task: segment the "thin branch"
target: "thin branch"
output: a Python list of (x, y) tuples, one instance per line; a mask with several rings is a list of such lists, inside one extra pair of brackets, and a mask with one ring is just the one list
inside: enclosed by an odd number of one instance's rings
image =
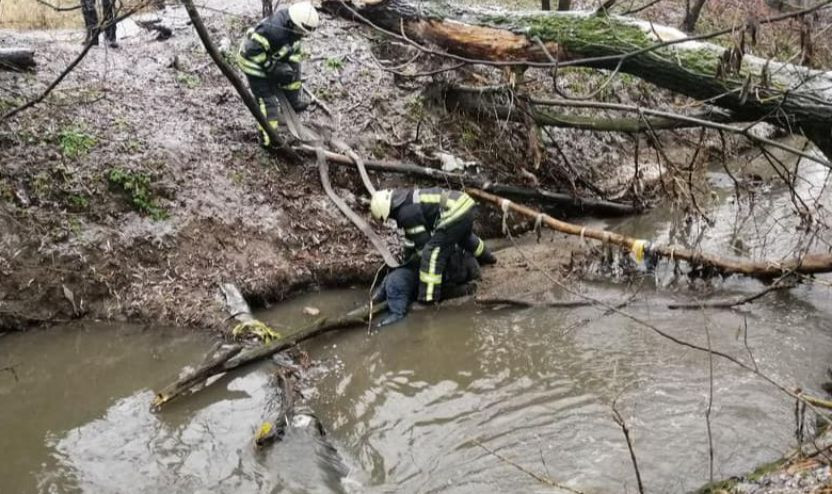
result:
[(499, 453), (487, 447), (478, 440), (474, 439), (472, 442), (490, 454), (507, 464), (515, 468), (542, 483), (546, 485), (567, 491), (576, 494), (583, 494), (581, 491), (559, 484), (551, 479), (540, 475), (505, 457)]
[(758, 292), (751, 295), (734, 299), (703, 302), (671, 304), (667, 304), (669, 309), (690, 309), (713, 308), (731, 308), (753, 302), (771, 292), (786, 289), (794, 288), (795, 284), (774, 284)]
[(82, 8), (82, 5), (80, 4), (68, 7), (62, 7), (54, 5), (44, 0), (36, 0), (37, 3), (41, 4), (50, 8), (55, 11), (60, 12), (64, 12), (78, 10)]
[(636, 7), (623, 12), (624, 13), (620, 14), (625, 16), (634, 14), (645, 10), (662, 1), (663, 0), (652, 0), (647, 3), (639, 7)]
[[(707, 319), (705, 317), (704, 324), (705, 329), (709, 363), (709, 389), (708, 402), (705, 415), (709, 452), (709, 476), (710, 484), (713, 485), (714, 479), (714, 453), (712, 431), (710, 418), (712, 410), (714, 385), (713, 374), (713, 353), (711, 345), (710, 331)], [(704, 319), (704, 311), (703, 316)]]
[(614, 400), (612, 404), (613, 419), (621, 428), (625, 438), (630, 455), (636, 477), (638, 488), (640, 494), (644, 494), (644, 489), (638, 464), (637, 458), (635, 454), (634, 447), (630, 435), (629, 429), (626, 423), (616, 407), (616, 403)]

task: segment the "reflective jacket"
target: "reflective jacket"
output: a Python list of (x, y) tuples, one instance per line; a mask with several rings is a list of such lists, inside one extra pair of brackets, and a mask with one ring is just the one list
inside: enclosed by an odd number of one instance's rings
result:
[(281, 9), (271, 16), (263, 19), (255, 27), (248, 30), (240, 45), (237, 61), (243, 72), (251, 76), (266, 78), (268, 73), (275, 64), (286, 63), (296, 66), (300, 63), (301, 57), (300, 34), (294, 30), (289, 17), (288, 9)]
[(444, 228), (465, 215), (474, 207), (475, 201), (464, 192), (454, 191), (438, 188), (426, 188), (424, 189), (394, 189), (391, 199), (391, 217), (395, 219), (398, 227), (404, 229), (406, 240), (412, 243), (416, 251), (421, 250), (430, 239), (433, 231), (437, 229)]

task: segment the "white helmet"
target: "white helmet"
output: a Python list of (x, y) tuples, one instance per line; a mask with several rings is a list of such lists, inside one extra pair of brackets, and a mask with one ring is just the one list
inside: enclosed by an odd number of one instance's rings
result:
[(319, 17), (317, 12), (311, 3), (306, 2), (292, 4), (288, 9), (289, 17), (293, 24), (304, 34), (309, 34), (315, 30), (319, 24)]
[(386, 221), (389, 216), (391, 210), (392, 196), (392, 191), (388, 189), (383, 189), (375, 192), (372, 196), (370, 206), (372, 216), (378, 220)]

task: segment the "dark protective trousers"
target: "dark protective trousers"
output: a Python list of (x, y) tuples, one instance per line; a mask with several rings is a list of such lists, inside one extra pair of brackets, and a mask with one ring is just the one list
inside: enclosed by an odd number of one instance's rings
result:
[[(99, 20), (95, 0), (81, 0), (81, 6), (86, 28), (88, 42), (93, 36), (94, 30), (99, 24)], [(103, 19), (102, 23), (112, 23), (104, 29), (106, 39), (111, 42), (116, 41), (116, 24), (112, 22), (115, 18), (115, 0), (101, 0)], [(98, 44), (97, 38), (92, 44)]]
[[(262, 113), (264, 114), (271, 127), (275, 130), (280, 124), (280, 105), (277, 93), (282, 92), (295, 111), (299, 111), (303, 109), (301, 102), (300, 94), (302, 89), (300, 75), (300, 70), (299, 66), (295, 73), (295, 79), (289, 84), (281, 84), (269, 78), (261, 78), (247, 74), (249, 85)], [(261, 128), (263, 146), (269, 146), (270, 140), (265, 131)]]
[[(379, 301), (386, 300), (388, 305), (388, 312), (403, 317), (407, 314), (409, 306), (416, 300), (418, 293), (418, 276), (417, 267), (411, 263), (393, 270), (384, 278), (380, 291), (374, 300)], [(469, 294), (467, 283), (480, 278), (480, 269), (476, 260), (472, 255), (455, 248), (449, 256), (442, 291), (445, 299), (452, 298)]]
[(452, 223), (434, 231), (431, 237), (422, 250), (420, 267), (418, 301), (425, 303), (434, 303), (441, 300), (441, 288), (444, 280), (443, 274), (450, 257), (457, 245), (467, 253), (474, 254), (485, 245), (480, 238), (473, 233), (473, 224), (477, 208), (473, 208)]

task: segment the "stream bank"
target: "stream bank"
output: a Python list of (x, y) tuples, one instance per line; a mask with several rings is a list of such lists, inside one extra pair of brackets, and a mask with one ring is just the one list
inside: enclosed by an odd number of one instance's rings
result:
[[(45, 103), (19, 115), (0, 130), (0, 290), (0, 331), (81, 318), (157, 322), (161, 324), (219, 329), (224, 316), (214, 298), (218, 284), (232, 281), (256, 305), (265, 306), (312, 287), (346, 286), (370, 281), (381, 261), (364, 238), (344, 219), (321, 191), (313, 162), (292, 163), (258, 148), (255, 124), (230, 86), (206, 56), (181, 7), (171, 6), (155, 14), (173, 29), (174, 37), (161, 42), (129, 20), (119, 25), (120, 49), (94, 48)], [(324, 16), (324, 25), (306, 44), (306, 85), (338, 115), (338, 129), (361, 154), (379, 159), (404, 160), (439, 167), (442, 152), (477, 164), (467, 172), (528, 186), (527, 144), (518, 129), (449, 113), (423, 94), (424, 85), (378, 68), (377, 56), (394, 61), (405, 54), (344, 21)], [(572, 186), (570, 193), (587, 194), (576, 177), (602, 187), (611, 198), (625, 200), (635, 174), (626, 157), (633, 145), (623, 136), (554, 128), (546, 139), (555, 138), (564, 154), (552, 153), (537, 174), (541, 185), (557, 189)], [(0, 42), (34, 47), (39, 65), (36, 74), (0, 73), (0, 83), (40, 90), (78, 53), (82, 33), (75, 31), (0, 31)], [(216, 43), (230, 50), (247, 27), (256, 21), (259, 9), (249, 3), (208, 0), (203, 13)], [(337, 167), (332, 171), (336, 190), (355, 211), (365, 211), (357, 172)], [(644, 145), (638, 188), (644, 200), (662, 196), (655, 184), (661, 171)], [(645, 87), (630, 80), (609, 86), (619, 99), (644, 97)], [(666, 137), (680, 149), (673, 159), (689, 159), (694, 135), (683, 132)], [(590, 83), (584, 71), (564, 72), (564, 85), (578, 87)], [(499, 79), (499, 70), (464, 70), (462, 79)], [(481, 229), (486, 235), (499, 233), (499, 216), (485, 213)], [(406, 178), (375, 174), (380, 186), (414, 184)], [(3, 94), (0, 107), (3, 111), (23, 101), (21, 95)], [(312, 123), (329, 121), (319, 108), (304, 117)], [(653, 91), (650, 100), (671, 102), (669, 95)], [(546, 75), (530, 74), (530, 84), (544, 84)], [(716, 151), (720, 143), (708, 141), (709, 154)], [(395, 244), (394, 231), (383, 232)], [(564, 179), (565, 168), (577, 174)], [(575, 161), (563, 164), (565, 154)]]

